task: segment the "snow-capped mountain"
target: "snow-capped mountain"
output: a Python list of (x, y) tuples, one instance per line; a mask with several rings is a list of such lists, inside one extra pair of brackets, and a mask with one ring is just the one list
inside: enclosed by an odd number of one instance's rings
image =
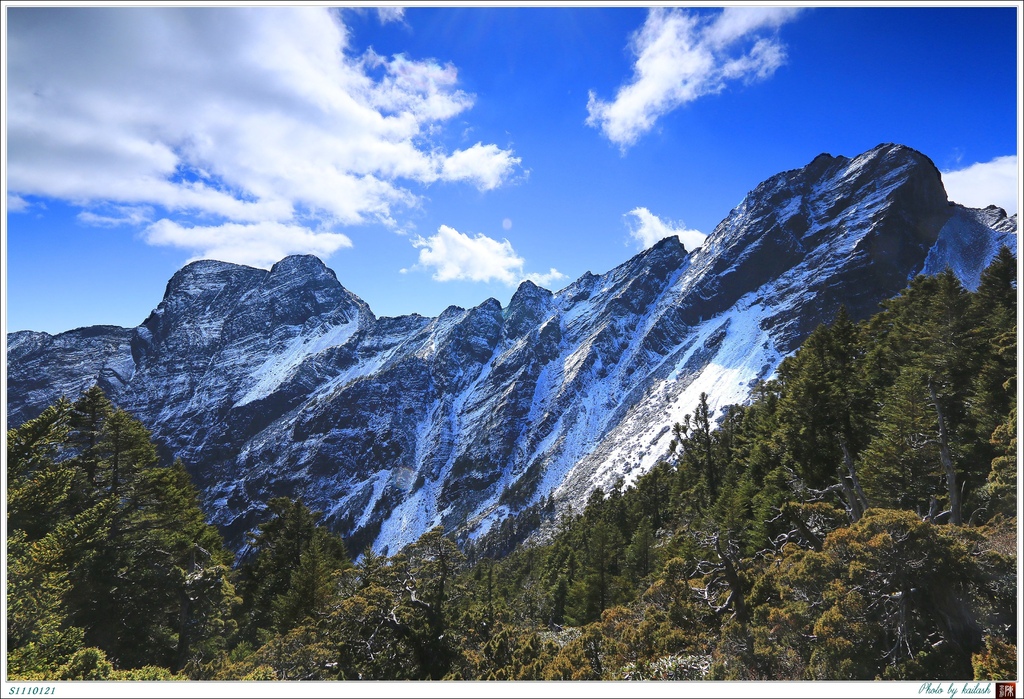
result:
[(1003, 243), (1016, 252), (1016, 219), (993, 207), (976, 211), (948, 202), (938, 171), (928, 158), (904, 146), (885, 144), (855, 158), (819, 156), (804, 168), (781, 173), (760, 184), (719, 224), (700, 249), (687, 252), (677, 238), (668, 238), (603, 275), (586, 274), (556, 294), (524, 281), (505, 308), (492, 298), (472, 309), (450, 307), (437, 317), (378, 318), (314, 256), (288, 256), (269, 271), (212, 261), (193, 262), (174, 275), (158, 308), (138, 328), (91, 327), (56, 335), (24, 331), (8, 335), (8, 415), (12, 426), (34, 415), (62, 394), (74, 397), (94, 382), (147, 425), (168, 453), (185, 461), (203, 493), (208, 512), (236, 544), (262, 517), (265, 501), (277, 495), (300, 496), (359, 550), (367, 544), (392, 553), (437, 523), (469, 537), (550, 493), (561, 503), (580, 503), (593, 487), (632, 481), (665, 454), (672, 424), (693, 410), (702, 391), (716, 408), (744, 400), (755, 381), (767, 378), (819, 323), (829, 321), (841, 304), (857, 319), (868, 315), (916, 274), (952, 267), (970, 288)]

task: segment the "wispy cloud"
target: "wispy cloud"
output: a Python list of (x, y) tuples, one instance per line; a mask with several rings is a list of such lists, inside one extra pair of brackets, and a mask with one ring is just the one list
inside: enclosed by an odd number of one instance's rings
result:
[(721, 92), (731, 80), (751, 81), (767, 78), (786, 61), (785, 47), (776, 37), (765, 35), (795, 17), (800, 9), (781, 7), (728, 7), (709, 22), (696, 12), (658, 7), (651, 9), (643, 26), (631, 39), (631, 47), (636, 57), (632, 81), (619, 88), (613, 101), (603, 101), (592, 90), (589, 94), (587, 124), (599, 129), (624, 151), (652, 128), (660, 117), (687, 103), (706, 95)]
[(382, 24), (386, 24), (390, 22), (404, 22), (404, 7), (394, 6), (382, 6), (376, 8), (379, 20)]
[(153, 245), (177, 247), (198, 252), (194, 259), (207, 258), (232, 261), (236, 263), (265, 268), (291, 254), (311, 254), (327, 257), (339, 249), (353, 246), (351, 240), (343, 234), (334, 232), (315, 232), (303, 226), (269, 221), (254, 223), (227, 223), (211, 226), (185, 226), (168, 219), (162, 219), (147, 227), (143, 234), (146, 241)]
[(678, 236), (686, 249), (691, 251), (702, 245), (707, 236), (698, 230), (686, 228), (685, 223), (661, 219), (644, 207), (637, 207), (624, 215), (627, 219), (627, 224), (631, 237), (635, 239), (642, 250), (648, 248), (664, 238), (674, 235)]
[(546, 273), (530, 273), (524, 276), (521, 281), (528, 280), (542, 287), (551, 287), (558, 282), (566, 280), (568, 277), (553, 267)]
[[(350, 55), (348, 31), (338, 12), (325, 7), (175, 8), (11, 8), (8, 17), (8, 187), (16, 202), (27, 196), (58, 198), (84, 209), (80, 221), (113, 226), (110, 207), (155, 207), (181, 231), (202, 231), (202, 235), (145, 236), (230, 261), (251, 262), (253, 249), (287, 248), (295, 252), (323, 251), (346, 236), (330, 232), (347, 225), (373, 222), (397, 229), (397, 211), (420, 205), (423, 187), (439, 181), (466, 183), (485, 192), (500, 186), (512, 177), (521, 163), (511, 150), (482, 142), (464, 150), (450, 151), (434, 138), (440, 125), (471, 108), (475, 97), (460, 90), (455, 66), (403, 56)], [(388, 8), (381, 19), (401, 19), (400, 8)], [(266, 245), (269, 230), (277, 243)]]
[(997, 157), (985, 163), (976, 163), (962, 169), (942, 173), (942, 178), (947, 194), (952, 201), (974, 208), (981, 208), (994, 204), (1013, 214), (1018, 212), (1020, 187), (1018, 160), (1017, 154)]
[(497, 281), (512, 286), (528, 278), (543, 287), (566, 276), (552, 267), (548, 273), (523, 273), (525, 260), (516, 253), (511, 243), (506, 239), (499, 241), (480, 233), (472, 237), (442, 224), (436, 234), (427, 238), (417, 237), (411, 243), (420, 250), (416, 268), (433, 270), (432, 279), (442, 282), (460, 280), (464, 281), (487, 282)]
[(101, 227), (115, 227), (127, 225), (139, 225), (151, 222), (154, 213), (151, 207), (145, 206), (113, 206), (109, 215), (89, 211), (82, 211), (77, 216), (78, 220), (87, 225)]
[(7, 197), (7, 212), (23, 212), (29, 210), (29, 202), (22, 197), (8, 192)]

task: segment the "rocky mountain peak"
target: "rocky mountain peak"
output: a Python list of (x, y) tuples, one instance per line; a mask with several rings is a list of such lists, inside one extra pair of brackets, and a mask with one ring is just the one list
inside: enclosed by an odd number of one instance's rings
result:
[(488, 314), (492, 315), (496, 313), (500, 315), (502, 312), (502, 307), (499, 301), (493, 297), (489, 297), (472, 310), (479, 310)]
[(1017, 231), (1017, 214), (1008, 216), (1006, 210), (996, 205), (990, 205), (980, 209), (973, 209), (980, 221), (994, 230), (1004, 233)]
[(512, 297), (504, 313), (506, 333), (509, 337), (516, 338), (536, 327), (544, 315), (550, 311), (554, 295), (551, 291), (538, 286), (529, 280), (524, 280)]
[(337, 274), (320, 259), (314, 255), (290, 255), (284, 259), (270, 267), (269, 279), (278, 280), (289, 280), (298, 285), (324, 287), (341, 287)]
[[(929, 158), (906, 146), (882, 144), (854, 158), (821, 154), (805, 167), (779, 173), (760, 184), (716, 227), (692, 261), (692, 272), (706, 280), (697, 299), (692, 297), (683, 303), (692, 309), (687, 316), (689, 323), (728, 307), (748, 291), (777, 279), (795, 267), (825, 264), (824, 258), (845, 249), (844, 268), (867, 288), (897, 291), (906, 281), (906, 270), (918, 267), (951, 213), (938, 171)], [(850, 311), (864, 316), (877, 302), (862, 303), (852, 298)]]
[(659, 255), (663, 254), (675, 257), (680, 255), (685, 256), (687, 253), (685, 246), (676, 234), (664, 238), (652, 245), (647, 254)]
[(818, 181), (829, 176), (837, 170), (843, 167), (849, 162), (849, 158), (842, 156), (836, 156), (826, 153), (822, 153), (817, 156), (806, 166), (796, 171), (800, 174), (800, 177), (808, 181)]
[(214, 297), (227, 287), (237, 283), (248, 284), (267, 275), (267, 271), (259, 269), (215, 260), (204, 259), (189, 263), (176, 272), (167, 283), (162, 303), (187, 303), (193, 300), (208, 297)]
[(513, 300), (518, 296), (522, 295), (531, 297), (545, 291), (549, 291), (539, 286), (529, 279), (524, 279), (519, 285), (513, 296)]
[(270, 270), (270, 274), (291, 274), (315, 277), (327, 275), (337, 280), (335, 273), (325, 265), (319, 257), (311, 254), (289, 255), (273, 265)]

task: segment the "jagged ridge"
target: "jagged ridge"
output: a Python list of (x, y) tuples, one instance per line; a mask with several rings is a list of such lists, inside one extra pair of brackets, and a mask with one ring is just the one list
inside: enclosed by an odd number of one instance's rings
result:
[(716, 407), (743, 400), (753, 382), (768, 377), (809, 332), (844, 303), (855, 318), (869, 315), (879, 301), (898, 292), (912, 274), (953, 266), (969, 285), (1002, 243), (1016, 249), (1016, 222), (999, 209), (970, 210), (948, 203), (938, 172), (928, 158), (904, 146), (885, 144), (853, 159), (821, 155), (804, 168), (780, 173), (756, 187), (695, 252), (670, 237), (603, 275), (586, 274), (556, 294), (524, 281), (504, 310), (493, 298), (470, 310), (451, 306), (438, 317), (378, 318), (314, 256), (290, 256), (267, 271), (207, 260), (190, 264), (174, 275), (159, 306), (137, 329), (91, 327), (62, 334), (16, 333), (9, 336), (9, 414), (11, 425), (33, 416), (61, 393), (73, 396), (97, 380), (112, 399), (147, 423), (167, 451), (188, 463), (212, 516), (237, 546), (274, 495), (301, 496), (360, 550), (364, 544), (392, 552), (438, 522), (466, 537), (486, 531), (495, 521), (553, 492), (562, 503), (579, 503), (591, 489), (637, 478), (666, 451), (670, 425), (692, 410), (702, 390)]

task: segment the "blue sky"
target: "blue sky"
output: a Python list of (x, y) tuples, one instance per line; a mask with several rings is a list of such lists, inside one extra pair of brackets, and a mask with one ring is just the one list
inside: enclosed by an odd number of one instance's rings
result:
[(6, 329), (56, 332), (91, 324), (138, 325), (157, 304), (171, 275), (188, 261), (206, 257), (265, 267), (289, 253), (317, 253), (378, 315), (437, 314), (449, 305), (474, 306), (493, 296), (505, 304), (525, 277), (556, 291), (587, 271), (605, 272), (665, 235), (677, 233), (692, 248), (760, 181), (780, 171), (803, 166), (820, 153), (853, 156), (884, 142), (901, 142), (930, 156), (942, 172), (952, 199), (975, 207), (995, 203), (1016, 212), (1018, 191), (1018, 7), (702, 7), (697, 9), (588, 7), (286, 8), (32, 8), (6, 6)]

